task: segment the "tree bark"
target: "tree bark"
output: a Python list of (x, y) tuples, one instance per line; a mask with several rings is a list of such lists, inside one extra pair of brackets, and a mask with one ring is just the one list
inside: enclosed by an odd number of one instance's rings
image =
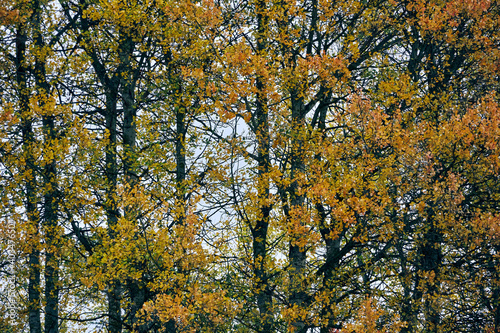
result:
[[(299, 97), (297, 91), (292, 91), (291, 97), (292, 119), (291, 139), (292, 151), (290, 160), (291, 166), (290, 178), (292, 182), (289, 189), (290, 203), (291, 210), (304, 211), (305, 195), (300, 193), (299, 182), (300, 175), (305, 172), (304, 149), (303, 150), (306, 127), (305, 126), (305, 116), (303, 99)], [(291, 268), (290, 277), (290, 290), (289, 303), (291, 307), (297, 306), (299, 309), (303, 307), (307, 296), (307, 292), (304, 285), (307, 252), (305, 247), (297, 244), (302, 242), (304, 235), (291, 235), (291, 241), (289, 251), (289, 260)], [(305, 322), (300, 319), (295, 319), (291, 324), (294, 328), (294, 332), (305, 332), (307, 329)], [(293, 214), (287, 213), (287, 218), (289, 222), (303, 224), (303, 221), (291, 222), (292, 219), (301, 218)], [(298, 214), (302, 217), (302, 212)]]
[[(257, 92), (255, 116), (257, 123), (255, 130), (257, 141), (257, 152), (258, 174), (257, 188), (259, 212), (255, 224), (251, 229), (252, 237), (253, 265), (257, 303), (258, 308), (261, 320), (258, 327), (258, 332), (263, 333), (269, 333), (273, 331), (273, 316), (272, 311), (273, 303), (272, 296), (265, 264), (267, 257), (267, 241), (270, 212), (271, 208), (269, 203), (270, 185), (269, 181), (270, 161), (269, 125), (268, 114), (268, 103), (266, 91), (265, 78), (257, 72), (256, 83)], [(267, 48), (268, 44), (268, 27), (269, 21), (266, 4), (265, 0), (257, 0), (255, 9), (257, 18), (257, 54), (263, 55)]]
[[(105, 125), (109, 134), (105, 157), (106, 163), (105, 172), (107, 184), (106, 189), (106, 215), (108, 226), (108, 234), (111, 239), (115, 239), (117, 235), (116, 230), (119, 215), (116, 198), (117, 190), (117, 178), (118, 168), (116, 155), (117, 133), (117, 115), (116, 106), (118, 94), (117, 91), (117, 86), (114, 85), (106, 90), (106, 106)], [(108, 324), (109, 333), (120, 333), (122, 330), (121, 307), (121, 300), (122, 288), (120, 280), (116, 279), (109, 284), (107, 292), (108, 304), (108, 315), (109, 319)]]
[[(57, 173), (56, 160), (53, 155), (50, 160), (44, 160), (43, 175), (44, 191), (43, 216), (42, 221), (46, 248), (45, 249), (45, 268), (44, 272), (45, 284), (45, 316), (44, 333), (57, 333), (59, 325), (59, 301), (58, 274), (59, 266), (57, 250), (58, 243), (57, 226), (58, 221), (57, 212), (58, 208), (57, 183)], [(35, 83), (39, 105), (42, 109), (46, 107), (47, 103), (50, 98), (50, 86), (47, 80), (46, 73), (46, 60), (44, 51), (46, 47), (41, 29), (42, 24), (41, 19), (42, 9), (40, 1), (36, 0), (33, 4), (33, 20), (35, 39), (35, 45), (37, 50), (40, 54), (36, 54), (34, 70)], [(51, 113), (55, 110), (47, 110), (42, 117), (42, 121), (44, 140), (44, 149), (52, 149), (51, 145), (55, 143), (57, 136), (55, 125), (55, 116)]]
[(15, 60), (16, 68), (16, 80), (19, 93), (19, 100), (23, 146), (23, 151), (26, 161), (25, 167), (27, 172), (30, 176), (26, 178), (25, 182), (26, 194), (26, 213), (28, 218), (29, 236), (31, 245), (29, 254), (28, 265), (29, 278), (28, 283), (28, 316), (30, 333), (41, 333), (40, 300), (40, 252), (38, 246), (40, 240), (39, 229), (39, 216), (37, 211), (36, 186), (36, 175), (35, 162), (32, 153), (32, 147), (35, 143), (32, 125), (32, 120), (29, 102), (30, 95), (28, 90), (27, 79), (26, 47), (27, 37), (27, 23), (24, 21), (19, 23), (16, 33), (16, 56)]

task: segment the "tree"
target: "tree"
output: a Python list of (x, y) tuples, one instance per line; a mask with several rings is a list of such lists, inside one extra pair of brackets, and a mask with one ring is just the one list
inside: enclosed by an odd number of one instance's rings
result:
[(1, 321), (6, 330), (45, 332), (77, 330), (120, 332), (324, 332), (343, 331), (406, 332), (500, 331), (500, 290), (498, 286), (499, 118), (498, 97), (499, 3), (495, 1), (264, 1), (133, 1), (67, 0), (0, 3), (1, 37), (0, 140), (1, 231), (0, 264), (0, 280), (15, 281), (1, 305), (17, 303), (18, 320)]
[[(401, 237), (396, 247), (404, 292), (402, 317), (408, 324), (404, 331), (413, 332), (418, 325), (417, 317), (422, 311), (426, 318), (425, 329), (429, 331), (444, 331), (450, 318), (442, 318), (443, 309), (447, 307), (443, 298), (449, 292), (444, 285), (448, 277), (448, 269), (457, 259), (444, 254), (451, 251), (447, 244), (456, 237), (456, 221), (466, 222), (457, 216), (457, 210), (470, 209), (466, 199), (459, 203), (466, 188), (473, 186), (466, 175), (468, 167), (488, 157), (484, 155), (473, 162), (460, 152), (463, 147), (471, 154), (471, 146), (460, 141), (456, 134), (466, 130), (471, 108), (477, 108), (476, 104), (489, 93), (492, 86), (481, 79), (484, 72), (475, 65), (479, 53), (489, 54), (494, 33), (482, 25), (489, 25), (490, 15), (496, 16), (497, 7), (480, 4), (458, 4), (450, 2), (445, 4), (430, 3), (424, 4), (415, 3), (407, 6), (409, 24), (402, 43), (406, 49), (406, 72), (410, 76), (398, 84), (400, 91), (394, 91), (390, 86), (380, 85), (379, 91), (387, 90), (396, 95), (407, 95), (396, 106), (388, 94), (380, 99), (390, 101), (386, 107), (399, 109), (406, 119), (407, 142), (418, 150), (410, 152), (416, 157), (409, 165), (403, 164), (408, 171), (403, 177), (403, 182), (394, 183), (394, 191), (398, 192), (395, 202), (407, 206), (397, 214), (401, 222)], [(479, 30), (484, 39), (476, 39)], [(413, 184), (408, 187), (402, 184)]]

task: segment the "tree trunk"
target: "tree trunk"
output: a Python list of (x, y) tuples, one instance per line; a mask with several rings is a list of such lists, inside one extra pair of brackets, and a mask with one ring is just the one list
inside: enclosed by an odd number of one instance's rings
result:
[[(106, 99), (106, 114), (105, 118), (106, 128), (109, 134), (105, 157), (106, 163), (105, 171), (107, 184), (106, 191), (106, 214), (108, 226), (108, 234), (111, 239), (115, 239), (117, 235), (115, 230), (118, 223), (118, 216), (119, 216), (116, 199), (117, 183), (117, 178), (118, 168), (116, 155), (117, 131), (117, 114), (116, 109), (117, 97), (117, 93), (116, 89), (108, 89)], [(109, 333), (120, 333), (122, 330), (121, 307), (121, 299), (122, 289), (120, 280), (117, 279), (109, 283), (107, 292), (108, 304), (108, 315), (109, 319), (108, 324)]]
[[(291, 221), (292, 219), (301, 218), (304, 208), (305, 198), (304, 194), (299, 193), (299, 181), (300, 175), (305, 172), (304, 150), (303, 149), (306, 128), (305, 121), (304, 104), (302, 98), (299, 98), (297, 92), (292, 91), (291, 104), (292, 109), (291, 134), (291, 139), (292, 151), (290, 160), (291, 166), (290, 178), (292, 183), (289, 189), (290, 203), (290, 207), (292, 211), (297, 210), (301, 213), (297, 214), (286, 214), (289, 222), (303, 224), (303, 221)], [(289, 260), (291, 268), (290, 277), (290, 288), (289, 303), (291, 307), (303, 308), (307, 295), (304, 284), (306, 263), (306, 250), (304, 246), (299, 245), (307, 235), (291, 235), (291, 241), (289, 251)], [(303, 320), (297, 319), (290, 324), (294, 327), (294, 332), (305, 332), (307, 328)]]
[[(120, 89), (123, 107), (123, 132), (124, 162), (125, 183), (129, 191), (135, 191), (139, 181), (137, 173), (136, 138), (137, 133), (136, 118), (137, 112), (135, 92), (135, 84), (136, 80), (132, 66), (132, 60), (135, 44), (130, 33), (121, 33), (119, 52), (120, 63), (119, 70), (119, 77), (121, 78)], [(146, 322), (141, 322), (139, 316), (139, 312), (146, 300), (146, 287), (140, 280), (132, 279), (127, 279), (127, 289), (130, 296), (130, 307), (128, 315), (129, 319), (128, 325), (136, 332), (140, 333), (144, 333), (148, 332), (148, 326)], [(139, 214), (137, 205), (134, 204), (125, 206), (124, 212), (126, 220), (137, 225), (138, 223), (137, 219)], [(142, 265), (140, 262), (135, 262), (136, 269), (140, 270)]]
[(28, 316), (30, 333), (41, 333), (40, 292), (40, 253), (38, 246), (40, 240), (39, 229), (39, 216), (37, 211), (36, 186), (36, 171), (34, 165), (35, 161), (32, 152), (32, 145), (35, 143), (30, 112), (29, 101), (30, 96), (27, 83), (27, 66), (26, 59), (27, 25), (25, 21), (19, 23), (16, 33), (15, 46), (16, 44), (16, 56), (15, 60), (16, 68), (16, 81), (19, 93), (19, 103), (21, 119), (21, 125), (23, 145), (23, 153), (26, 157), (25, 167), (27, 172), (32, 176), (25, 179), (26, 194), (26, 212), (28, 219), (28, 236), (31, 244), (29, 252), (28, 267), (29, 276), (28, 285)]
[(442, 237), (439, 230), (434, 225), (434, 221), (432, 221), (432, 216), (430, 216), (430, 226), (427, 232), (425, 233), (423, 243), (419, 250), (420, 254), (419, 261), (419, 270), (425, 274), (422, 280), (422, 288), (424, 300), (425, 332), (432, 333), (436, 333), (440, 332), (440, 310), (438, 296), (439, 298), (440, 272), (440, 268), (442, 259), (441, 248)]
[[(59, 306), (58, 271), (59, 267), (57, 251), (58, 240), (57, 229), (57, 217), (58, 203), (57, 190), (58, 186), (57, 181), (57, 175), (56, 160), (53, 155), (50, 160), (45, 160), (43, 171), (44, 192), (43, 217), (42, 221), (46, 248), (45, 249), (45, 269), (44, 273), (45, 283), (45, 318), (44, 333), (57, 333), (59, 325), (58, 314)], [(35, 38), (35, 44), (36, 48), (40, 54), (36, 54), (34, 72), (36, 89), (40, 108), (45, 108), (50, 97), (50, 87), (46, 77), (46, 61), (43, 50), (46, 48), (41, 29), (41, 13), (42, 9), (40, 1), (34, 1), (33, 21)], [(55, 118), (52, 114), (53, 110), (46, 110), (42, 118), (44, 141), (44, 149), (51, 149), (56, 140)]]
[[(268, 114), (268, 102), (266, 94), (265, 79), (260, 73), (257, 73), (256, 82), (257, 91), (255, 116), (257, 123), (255, 130), (257, 141), (258, 177), (257, 188), (259, 212), (254, 226), (251, 226), (252, 237), (253, 265), (257, 304), (260, 316), (260, 320), (258, 332), (263, 333), (273, 332), (272, 297), (265, 265), (267, 257), (267, 241), (270, 211), (271, 210), (269, 201), (270, 187), (269, 179), (270, 159), (269, 125)], [(257, 18), (257, 54), (263, 55), (268, 45), (267, 37), (268, 31), (268, 15), (265, 0), (257, 0), (255, 9)]]

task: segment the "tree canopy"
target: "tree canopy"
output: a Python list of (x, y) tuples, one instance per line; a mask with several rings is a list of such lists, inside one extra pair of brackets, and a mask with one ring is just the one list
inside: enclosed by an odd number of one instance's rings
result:
[(332, 333), (337, 332), (500, 332), (500, 0), (382, 0), (372, 1), (350, 0), (0, 0), (0, 332), (81, 332), (256, 332)]

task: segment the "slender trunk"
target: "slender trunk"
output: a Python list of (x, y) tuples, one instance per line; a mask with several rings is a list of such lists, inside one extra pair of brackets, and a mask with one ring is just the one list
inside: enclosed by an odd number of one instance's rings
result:
[[(292, 114), (292, 136), (291, 140), (292, 150), (290, 161), (291, 165), (291, 171), (290, 175), (292, 183), (289, 189), (290, 202), (291, 210), (301, 212), (298, 214), (287, 215), (288, 220), (296, 219), (299, 216), (303, 216), (305, 198), (304, 194), (300, 193), (298, 177), (305, 171), (305, 164), (303, 150), (305, 130), (304, 105), (302, 98), (299, 98), (297, 92), (293, 91), (291, 100)], [(302, 244), (303, 238), (308, 235), (291, 235), (291, 239), (289, 251), (289, 260), (291, 268), (290, 277), (290, 289), (289, 302), (291, 307), (303, 307), (307, 296), (304, 283), (306, 263), (306, 249)], [(307, 328), (303, 319), (295, 319), (291, 324), (294, 328), (294, 332), (305, 332)], [(302, 225), (304, 221), (292, 221)]]
[[(59, 263), (57, 251), (58, 245), (57, 220), (57, 212), (58, 200), (56, 192), (57, 186), (56, 179), (56, 170), (55, 161), (51, 160), (44, 168), (44, 177), (45, 187), (47, 192), (44, 196), (44, 209), (43, 220), (45, 235), (46, 250), (45, 261), (45, 333), (58, 333), (59, 288), (58, 286), (59, 272)], [(47, 131), (54, 132), (54, 121), (48, 117), (44, 117), (44, 126), (47, 126)], [(48, 134), (49, 140), (53, 139), (53, 134)]]
[[(500, 333), (500, 289), (498, 269), (497, 270), (498, 264), (496, 258), (490, 258), (491, 261), (486, 261), (489, 273), (491, 274), (492, 287), (490, 303), (487, 306), (491, 312), (493, 317), (493, 325), (495, 333)], [(494, 245), (493, 247), (496, 253), (500, 252), (500, 245)]]
[[(44, 196), (44, 209), (43, 220), (45, 235), (46, 250), (45, 261), (45, 333), (58, 333), (59, 288), (58, 286), (59, 272), (59, 263), (57, 251), (58, 240), (57, 225), (57, 196), (56, 192), (57, 186), (56, 179), (56, 170), (55, 161), (51, 160), (44, 168), (44, 177), (45, 187), (47, 192)], [(53, 134), (48, 134), (54, 132), (54, 121), (49, 117), (44, 117), (44, 126), (47, 126), (48, 136), (49, 140), (53, 139)]]
[(422, 282), (423, 286), (422, 288), (424, 300), (425, 332), (428, 333), (436, 333), (440, 332), (440, 311), (439, 302), (440, 270), (442, 254), (441, 253), (441, 246), (442, 238), (439, 230), (435, 227), (434, 223), (431, 219), (429, 229), (424, 236), (423, 244), (420, 249), (420, 263), (419, 261), (420, 270), (423, 274)]
[[(500, 288), (496, 286), (493, 288), (492, 295), (492, 303), (491, 301), (492, 307), (494, 328), (494, 333), (500, 333)], [(492, 273), (496, 275), (496, 271)]]
[[(138, 181), (136, 171), (136, 153), (135, 149), (136, 145), (136, 119), (135, 82), (131, 61), (134, 49), (134, 43), (131, 36), (125, 35), (121, 37), (122, 41), (119, 48), (120, 52), (120, 71), (119, 75), (121, 78), (120, 88), (123, 106), (123, 114), (124, 118), (123, 129), (124, 163), (125, 181), (131, 191), (137, 185)], [(134, 207), (126, 207), (128, 213), (126, 217), (135, 218), (134, 214), (135, 212)]]
[(406, 323), (406, 326), (401, 328), (401, 333), (409, 333), (413, 332), (417, 329), (418, 319), (418, 307), (416, 302), (412, 297), (411, 275), (414, 274), (408, 268), (409, 264), (407, 262), (407, 254), (404, 249), (404, 236), (403, 234), (399, 242), (396, 246), (397, 251), (401, 269), (401, 274), (400, 279), (402, 284), (403, 292), (403, 296), (401, 304), (401, 321)]
[(425, 333), (436, 333), (440, 332), (440, 310), (439, 303), (440, 269), (442, 256), (441, 251), (441, 243), (442, 241), (440, 233), (435, 226), (431, 216), (432, 215), (428, 215), (428, 228), (425, 232), (420, 243), (416, 245), (418, 254), (416, 265), (417, 270), (414, 281), (412, 305), (405, 304), (402, 308), (403, 317), (408, 321), (409, 326), (405, 331), (410, 332), (408, 328), (416, 326), (417, 316), (419, 312), (418, 308), (422, 305), (423, 315), (425, 320), (423, 324)]
[[(131, 35), (127, 33), (121, 33), (122, 37), (120, 47), (120, 71), (121, 83), (120, 85), (124, 116), (123, 129), (124, 164), (125, 182), (129, 191), (135, 191), (139, 181), (137, 173), (136, 138), (137, 133), (136, 118), (137, 112), (135, 90), (135, 79), (131, 61), (135, 46)], [(148, 332), (148, 327), (147, 323), (139, 318), (139, 311), (143, 306), (146, 301), (147, 287), (140, 280), (134, 279), (127, 279), (127, 288), (130, 298), (129, 326), (136, 332), (142, 333)], [(137, 205), (133, 204), (125, 206), (124, 212), (126, 220), (137, 225), (138, 209)], [(136, 269), (142, 269), (140, 262), (136, 262)]]
[[(29, 268), (28, 297), (28, 301), (29, 323), (30, 333), (41, 333), (40, 306), (40, 251), (32, 249), (29, 255)], [(35, 225), (34, 221), (32, 221), (31, 225)], [(28, 208), (32, 208), (31, 205), (28, 205)]]
[(176, 210), (179, 212), (177, 218), (177, 224), (183, 225), (185, 223), (186, 215), (186, 183), (186, 154), (185, 150), (186, 128), (186, 111), (182, 106), (176, 109), (176, 136), (175, 140), (176, 150), (176, 201), (177, 199)]
[[(330, 238), (331, 230), (326, 223), (326, 213), (322, 204), (318, 203), (316, 206), (320, 219), (319, 223), (321, 235), (326, 247), (326, 260), (322, 282), (324, 290), (331, 291), (334, 287), (334, 274), (339, 270), (339, 262), (340, 244), (340, 237), (337, 236), (335, 239)], [(322, 325), (320, 332), (323, 333), (329, 333), (334, 329), (339, 328), (339, 324), (335, 320), (331, 313), (332, 302), (333, 304), (336, 300), (331, 298), (322, 305), (321, 314), (321, 318), (326, 318), (327, 322)]]
[[(271, 208), (269, 203), (270, 185), (269, 181), (270, 161), (269, 125), (268, 114), (268, 103), (266, 94), (265, 79), (257, 72), (256, 83), (257, 92), (256, 101), (256, 110), (255, 115), (257, 122), (256, 134), (257, 140), (258, 176), (257, 184), (259, 213), (254, 227), (252, 227), (253, 266), (257, 295), (257, 304), (261, 320), (258, 331), (262, 333), (273, 332), (272, 297), (267, 272), (265, 266), (267, 254), (267, 241), (270, 212)], [(262, 55), (265, 51), (268, 44), (267, 38), (268, 28), (268, 19), (267, 8), (265, 0), (258, 0), (256, 3), (257, 29), (257, 54)]]
[[(324, 207), (319, 202), (316, 206), (320, 219), (319, 223), (321, 235), (326, 247), (326, 262), (323, 271), (323, 277), (322, 282), (323, 288), (327, 291), (331, 291), (335, 286), (334, 277), (339, 268), (340, 253), (341, 249), (340, 237), (338, 236), (332, 240), (331, 235), (331, 228), (328, 227), (326, 223), (326, 213)], [(327, 322), (322, 325), (320, 332), (323, 333), (330, 333), (332, 330), (340, 328), (340, 324), (336, 322), (335, 318), (331, 315), (332, 304), (337, 301), (332, 297), (322, 305), (321, 314), (321, 318), (326, 318)]]
[[(333, 239), (330, 236), (330, 229), (327, 223), (327, 214), (323, 205), (319, 202), (314, 205), (318, 213), (318, 223), (320, 232), (326, 248), (326, 262), (330, 262), (332, 265), (326, 268), (323, 274), (323, 288), (329, 290), (332, 288), (334, 272), (339, 268), (334, 259), (340, 251), (340, 237)], [(316, 111), (317, 113), (317, 123), (318, 129), (321, 134), (321, 140), (327, 140), (326, 129), (326, 117), (331, 94), (328, 94), (320, 103)], [(322, 305), (321, 314), (321, 318), (325, 318), (328, 320), (322, 326), (319, 333), (329, 333), (335, 329), (339, 328), (330, 312), (331, 312), (331, 303), (335, 300), (331, 299)], [(322, 156), (320, 152), (315, 155), (315, 159), (317, 160), (319, 165), (321, 165)], [(315, 5), (315, 10), (318, 3), (314, 1)]]
[[(43, 227), (46, 247), (45, 252), (45, 269), (44, 273), (45, 283), (45, 322), (44, 329), (45, 333), (57, 333), (59, 325), (58, 321), (59, 313), (58, 265), (57, 244), (57, 212), (58, 206), (57, 199), (57, 174), (56, 161), (53, 156), (50, 160), (46, 160), (43, 170), (44, 193)], [(35, 45), (38, 53), (35, 60), (34, 72), (36, 89), (40, 108), (44, 109), (50, 96), (50, 87), (46, 78), (46, 67), (45, 50), (46, 46), (43, 37), (41, 29), (41, 5), (39, 1), (34, 1), (33, 6), (33, 21), (35, 36)], [(45, 149), (52, 149), (51, 145), (54, 144), (56, 137), (55, 120), (51, 110), (46, 110), (42, 118)]]
[(35, 190), (36, 184), (34, 161), (31, 151), (33, 149), (34, 139), (29, 104), (29, 93), (27, 83), (26, 47), (27, 37), (26, 31), (27, 27), (25, 22), (20, 23), (16, 32), (16, 80), (18, 86), (21, 120), (23, 147), (26, 163), (25, 167), (27, 172), (32, 177), (27, 177), (25, 182), (26, 190), (26, 211), (28, 219), (29, 235), (31, 244), (28, 262), (29, 279), (28, 284), (28, 307), (29, 327), (30, 333), (41, 333), (40, 302), (40, 252), (38, 248), (39, 238), (39, 218), (37, 210), (37, 203)]
[[(106, 114), (105, 118), (106, 128), (109, 134), (105, 157), (106, 163), (105, 171), (107, 184), (106, 191), (106, 215), (108, 227), (108, 234), (111, 239), (115, 239), (117, 235), (116, 230), (119, 215), (116, 198), (117, 188), (117, 175), (118, 171), (116, 146), (117, 142), (117, 112), (116, 108), (117, 98), (117, 93), (116, 89), (108, 89), (106, 99)], [(108, 301), (109, 333), (120, 333), (122, 330), (121, 307), (121, 291), (122, 287), (120, 281), (117, 279), (109, 283), (107, 294)]]
[[(175, 154), (176, 164), (176, 208), (175, 223), (178, 225), (184, 225), (186, 218), (187, 201), (186, 196), (186, 153), (185, 149), (186, 129), (186, 112), (185, 108), (180, 106), (181, 107), (176, 107), (176, 129), (175, 146), (176, 150)], [(165, 328), (167, 333), (176, 333), (178, 330), (175, 320), (170, 320), (166, 323)], [(183, 96), (179, 85), (177, 91), (177, 96)], [(178, 270), (183, 271), (180, 266)], [(181, 101), (179, 101), (179, 105), (182, 105)]]

